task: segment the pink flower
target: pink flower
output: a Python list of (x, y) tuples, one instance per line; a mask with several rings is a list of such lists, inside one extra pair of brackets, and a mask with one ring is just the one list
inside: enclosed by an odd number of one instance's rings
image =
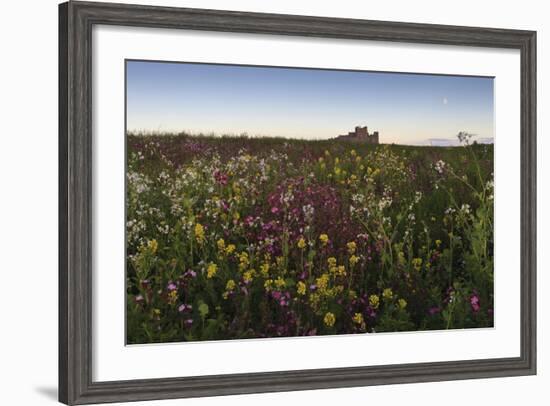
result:
[(197, 274), (196, 273), (196, 272), (191, 269), (187, 270), (184, 274), (184, 277), (188, 277), (195, 278)]
[(178, 311), (181, 313), (192, 310), (192, 305), (182, 304), (178, 307)]
[(475, 294), (473, 294), (470, 298), (470, 303), (472, 311), (475, 313), (479, 312), (480, 308), (480, 301), (479, 297)]
[(309, 336), (313, 336), (317, 335), (317, 330), (315, 327), (314, 329), (311, 329), (305, 334)]

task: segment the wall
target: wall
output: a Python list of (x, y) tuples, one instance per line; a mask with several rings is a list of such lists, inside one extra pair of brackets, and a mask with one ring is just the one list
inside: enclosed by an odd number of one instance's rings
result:
[[(0, 295), (2, 314), (0, 329), (0, 368), (3, 380), (0, 404), (41, 406), (55, 403), (57, 375), (57, 83), (57, 2), (50, 0), (5, 2), (2, 9), (1, 39), (3, 56), (0, 65), (0, 97), (2, 101), (2, 115), (0, 161), (1, 192), (0, 203)], [(513, 378), (315, 391), (154, 402), (146, 405), (270, 405), (339, 403), (344, 404), (414, 404), (433, 405), (494, 404), (545, 403), (539, 398), (549, 394), (550, 358), (543, 341), (548, 340), (550, 296), (540, 294), (550, 287), (546, 269), (549, 265), (548, 238), (549, 216), (544, 208), (550, 206), (549, 186), (542, 183), (549, 174), (549, 139), (543, 135), (547, 131), (549, 102), (548, 75), (550, 64), (550, 23), (544, 19), (545, 2), (529, 0), (507, 4), (496, 1), (463, 0), (459, 2), (415, 1), (372, 2), (343, 0), (337, 2), (313, 0), (207, 0), (163, 1), (145, 0), (150, 4), (361, 18), (538, 30), (538, 44), (539, 224), (539, 375), (535, 377)], [(547, 160), (543, 163), (542, 154), (546, 154)]]

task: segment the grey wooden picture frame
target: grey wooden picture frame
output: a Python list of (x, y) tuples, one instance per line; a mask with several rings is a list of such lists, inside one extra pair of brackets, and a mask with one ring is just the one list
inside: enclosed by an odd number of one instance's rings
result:
[[(464, 379), (527, 375), (536, 374), (536, 32), (530, 31), (421, 24), (209, 10), (144, 6), (70, 1), (59, 5), (59, 401), (68, 404), (80, 404), (239, 394)], [(484, 359), (461, 361), (323, 369), (121, 381), (95, 382), (92, 378), (92, 169), (92, 28), (95, 24), (299, 36), (518, 49), (521, 56), (521, 245), (521, 333), (521, 352), (518, 358)]]

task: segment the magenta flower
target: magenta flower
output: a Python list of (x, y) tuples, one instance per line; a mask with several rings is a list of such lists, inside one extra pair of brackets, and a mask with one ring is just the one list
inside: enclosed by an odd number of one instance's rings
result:
[(370, 306), (367, 306), (366, 311), (367, 315), (371, 318), (375, 318), (377, 314), (375, 310)]
[(214, 177), (217, 183), (221, 185), (226, 185), (228, 181), (228, 175), (219, 171), (215, 171), (214, 173)]
[(436, 315), (436, 314), (440, 313), (441, 309), (439, 307), (435, 306), (433, 307), (431, 307), (428, 311), (428, 313), (432, 316)]

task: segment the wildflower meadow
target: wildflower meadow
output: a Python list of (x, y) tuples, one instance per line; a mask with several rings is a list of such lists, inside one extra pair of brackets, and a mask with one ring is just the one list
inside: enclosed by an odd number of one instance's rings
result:
[(251, 137), (129, 133), (127, 137), (126, 212), (126, 252), (127, 344), (271, 337), (280, 337), (493, 327), (493, 145), (471, 143), (467, 133), (459, 134), (463, 145), (454, 147), (372, 145), (334, 140), (317, 141)]

